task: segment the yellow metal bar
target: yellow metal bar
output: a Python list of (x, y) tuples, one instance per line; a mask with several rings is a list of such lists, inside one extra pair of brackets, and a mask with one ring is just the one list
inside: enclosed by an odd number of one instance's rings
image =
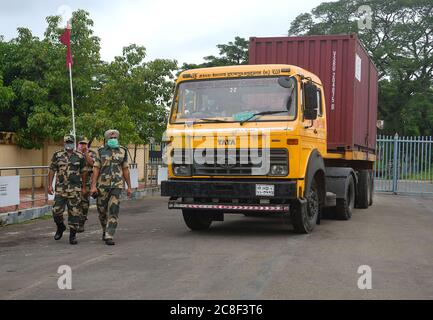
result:
[(325, 154), (324, 158), (327, 159), (338, 159), (351, 160), (372, 161), (376, 161), (376, 155), (371, 153), (360, 151), (347, 151), (343, 153), (329, 153)]

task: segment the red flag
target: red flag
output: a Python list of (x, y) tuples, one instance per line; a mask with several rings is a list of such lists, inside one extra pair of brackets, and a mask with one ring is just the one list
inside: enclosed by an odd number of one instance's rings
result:
[(70, 36), (71, 29), (69, 23), (68, 24), (68, 25), (64, 32), (59, 38), (59, 39), (61, 42), (63, 44), (67, 46), (67, 50), (66, 63), (68, 69), (70, 64), (72, 67), (73, 62), (72, 61), (71, 47)]

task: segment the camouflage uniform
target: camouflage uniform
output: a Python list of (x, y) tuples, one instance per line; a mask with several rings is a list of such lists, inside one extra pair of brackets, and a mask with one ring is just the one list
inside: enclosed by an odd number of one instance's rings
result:
[(123, 168), (128, 168), (128, 153), (126, 148), (121, 146), (118, 148), (113, 149), (107, 146), (104, 146), (98, 149), (97, 156), (93, 167), (99, 168), (99, 177), (97, 183), (98, 192), (97, 207), (99, 213), (99, 217), (103, 232), (106, 232), (106, 239), (112, 239), (114, 235), (118, 222), (119, 208), (120, 202), (119, 200), (122, 189), (124, 189)]
[[(90, 203), (90, 192), (89, 194), (91, 181), (92, 171), (93, 167), (88, 164), (86, 160), (86, 164), (85, 169), (88, 173), (85, 184), (86, 186), (87, 193), (85, 194), (81, 193), (81, 212), (79, 225), (84, 227), (85, 222), (87, 219)], [(89, 149), (88, 152), (90, 155), (94, 160), (97, 158), (96, 154), (97, 153), (92, 150)]]
[(82, 180), (81, 175), (85, 170), (85, 159), (83, 154), (74, 150), (69, 158), (67, 151), (61, 150), (54, 153), (51, 162), (50, 169), (57, 173), (55, 192), (56, 192), (54, 200), (55, 202), (53, 208), (53, 218), (56, 224), (63, 224), (63, 214), (66, 205), (68, 208), (68, 222), (70, 229), (77, 230), (79, 224), (80, 214)]

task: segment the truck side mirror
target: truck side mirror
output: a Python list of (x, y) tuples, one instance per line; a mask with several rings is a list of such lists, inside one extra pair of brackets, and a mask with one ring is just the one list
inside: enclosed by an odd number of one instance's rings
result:
[(314, 84), (310, 83), (305, 83), (304, 86), (305, 105), (304, 108), (304, 118), (307, 120), (313, 120), (317, 119), (318, 115), (318, 99), (317, 92), (318, 94), (318, 89)]

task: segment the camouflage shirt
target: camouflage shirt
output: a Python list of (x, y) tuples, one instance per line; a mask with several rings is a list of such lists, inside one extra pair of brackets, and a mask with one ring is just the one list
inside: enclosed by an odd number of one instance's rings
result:
[(70, 193), (76, 191), (80, 192), (82, 185), (82, 181), (81, 177), (82, 173), (86, 171), (85, 164), (85, 159), (83, 154), (77, 151), (73, 151), (70, 158), (65, 150), (61, 150), (54, 153), (51, 162), (50, 169), (57, 173), (56, 184), (56, 193)]
[[(85, 159), (85, 171), (89, 172), (88, 173), (86, 179), (86, 186), (89, 187), (90, 187), (91, 182), (91, 178), (93, 171), (92, 172), (93, 166), (89, 165), (84, 154), (83, 155)], [(88, 149), (88, 153), (89, 153), (91, 158), (95, 161), (97, 157), (96, 152), (92, 150)]]
[(128, 168), (128, 153), (126, 148), (121, 146), (119, 148), (113, 149), (107, 146), (103, 146), (98, 149), (97, 156), (95, 160), (94, 167), (99, 168), (98, 188), (106, 189), (119, 188), (124, 189), (123, 171), (121, 170), (124, 168)]

